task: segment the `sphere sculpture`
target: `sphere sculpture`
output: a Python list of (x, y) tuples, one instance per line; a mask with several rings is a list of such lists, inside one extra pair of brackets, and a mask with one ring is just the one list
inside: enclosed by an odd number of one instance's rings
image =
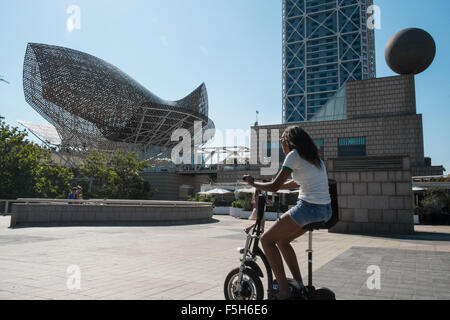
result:
[(432, 63), (436, 54), (436, 45), (431, 35), (422, 29), (414, 28), (410, 28), (401, 31), (394, 35), (389, 41), (386, 47), (385, 54), (386, 61), (390, 68), (395, 72), (402, 75), (409, 74), (418, 74), (426, 70)]

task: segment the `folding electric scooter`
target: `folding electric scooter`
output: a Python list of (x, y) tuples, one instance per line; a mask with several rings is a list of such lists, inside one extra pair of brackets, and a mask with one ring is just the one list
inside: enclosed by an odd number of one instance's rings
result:
[[(270, 265), (264, 253), (259, 246), (259, 242), (262, 234), (261, 229), (261, 221), (263, 220), (266, 197), (260, 194), (259, 198), (257, 220), (255, 226), (247, 235), (245, 247), (237, 249), (242, 255), (240, 267), (233, 270), (226, 276), (224, 287), (225, 300), (264, 300), (264, 290), (261, 278), (265, 277), (257, 262), (260, 258), (266, 268), (267, 282), (267, 299), (274, 300), (278, 291), (278, 283), (274, 280)], [(296, 280), (288, 279), (289, 284), (292, 294), (292, 298), (296, 300), (336, 300), (335, 294), (330, 289), (324, 288), (316, 289), (312, 283), (312, 235), (314, 230), (329, 229), (337, 223), (338, 219), (337, 186), (335, 181), (329, 180), (332, 203), (333, 215), (330, 221), (311, 224), (304, 227), (309, 233), (308, 259), (308, 285), (305, 290), (300, 290), (296, 284)]]

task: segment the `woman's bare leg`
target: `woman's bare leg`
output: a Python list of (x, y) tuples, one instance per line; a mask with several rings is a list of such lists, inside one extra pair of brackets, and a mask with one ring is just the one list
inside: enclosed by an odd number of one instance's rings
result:
[[(261, 238), (261, 242), (268, 260), (280, 287), (280, 291), (278, 295), (278, 299), (285, 299), (291, 296), (286, 276), (280, 251), (277, 246), (278, 243), (284, 243), (290, 238), (288, 237), (295, 233), (299, 233), (302, 228), (291, 218), (289, 214), (284, 214), (279, 221), (272, 226)], [(296, 260), (295, 253), (293, 258), (292, 256), (292, 252), (287, 251), (288, 259), (290, 261)]]
[(277, 245), (283, 256), (285, 261), (288, 266), (293, 278), (297, 281), (303, 282), (301, 274), (297, 257), (295, 251), (290, 243), (307, 232), (302, 229), (297, 231), (292, 234), (284, 241), (278, 243)]

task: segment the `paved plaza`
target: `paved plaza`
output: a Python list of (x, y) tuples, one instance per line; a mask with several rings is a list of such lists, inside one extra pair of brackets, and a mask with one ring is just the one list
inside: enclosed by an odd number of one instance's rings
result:
[[(239, 255), (235, 248), (243, 246), (245, 237), (242, 231), (250, 222), (227, 216), (215, 216), (211, 223), (191, 225), (163, 226), (98, 226), (9, 228), (10, 217), (0, 217), (0, 299), (129, 299), (152, 300), (166, 299), (195, 300), (223, 300), (223, 282), (228, 272), (239, 265)], [(325, 231), (314, 232), (314, 284), (319, 287), (325, 286), (335, 290), (338, 299), (450, 299), (450, 227), (419, 226), (414, 236), (391, 237), (332, 234)], [(294, 243), (305, 281), (307, 277), (307, 261), (306, 257), (307, 237), (305, 236)], [(380, 273), (380, 289), (368, 290), (367, 281), (373, 274), (368, 272), (369, 266), (378, 266)]]

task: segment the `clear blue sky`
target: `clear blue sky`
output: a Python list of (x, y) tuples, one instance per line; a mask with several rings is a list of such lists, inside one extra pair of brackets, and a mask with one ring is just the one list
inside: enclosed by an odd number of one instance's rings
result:
[[(255, 120), (255, 111), (260, 110), (260, 124), (273, 124), (281, 122), (282, 95), (281, 80), (282, 35), (281, 0), (0, 0), (0, 72), (11, 84), (0, 83), (0, 115), (6, 117), (7, 123), (18, 126), (17, 120), (45, 123), (39, 114), (26, 104), (23, 94), (22, 75), (24, 53), (28, 42), (37, 42), (68, 47), (89, 53), (114, 64), (160, 97), (170, 100), (176, 100), (183, 97), (203, 82), (207, 84), (210, 106), (210, 116), (215, 122), (218, 129), (248, 129)], [(384, 48), (390, 37), (402, 28), (417, 27), (427, 30), (435, 39), (438, 50), (434, 64), (426, 71), (416, 77), (417, 105), (418, 113), (423, 114), (425, 153), (433, 158), (433, 164), (442, 164), (450, 171), (450, 131), (449, 127), (450, 111), (450, 40), (450, 1), (445, 0), (375, 0), (375, 4), (381, 7), (381, 30), (376, 31), (377, 77), (393, 75), (384, 60)], [(70, 5), (78, 5), (81, 10), (81, 30), (67, 31), (66, 22), (69, 16), (66, 11)]]

